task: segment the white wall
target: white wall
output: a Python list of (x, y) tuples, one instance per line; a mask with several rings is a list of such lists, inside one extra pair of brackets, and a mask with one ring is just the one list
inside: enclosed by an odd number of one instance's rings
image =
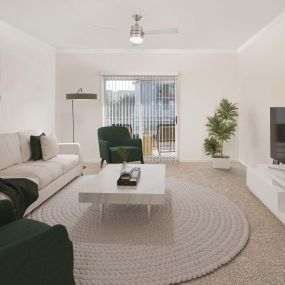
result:
[(1, 97), (0, 106), (0, 133), (35, 128), (40, 128), (48, 132), (54, 131), (55, 123), (55, 49), (20, 31), (1, 21), (0, 22), (0, 93)]
[(126, 53), (57, 53), (57, 93), (55, 105), (55, 49), (0, 20), (0, 133), (32, 128), (42, 128), (47, 132), (54, 131), (56, 117), (56, 131), (61, 141), (72, 141), (71, 102), (65, 100), (65, 93), (75, 91), (81, 87), (87, 92), (96, 92), (99, 96), (97, 101), (75, 102), (76, 130), (76, 140), (81, 143), (85, 161), (99, 161), (97, 137), (97, 128), (102, 125), (101, 86), (101, 78), (99, 74), (143, 73), (154, 72), (160, 73), (171, 72), (180, 72), (179, 115), (179, 156), (181, 161), (200, 160), (206, 158), (202, 151), (202, 144), (206, 134), (206, 116), (211, 115), (221, 98), (225, 97), (235, 102), (239, 102), (240, 115), (239, 124), (239, 136), (226, 145), (225, 153), (248, 164), (265, 163), (270, 162), (269, 119), (269, 106), (285, 106), (285, 15), (282, 15), (242, 48), (239, 53), (183, 52), (175, 54), (157, 53)]
[[(75, 102), (76, 130), (76, 141), (80, 142), (83, 150), (83, 160), (88, 161), (99, 161), (99, 155), (97, 137), (97, 128), (102, 126), (102, 109), (100, 95), (101, 83), (99, 74), (109, 74), (158, 72), (179, 72), (180, 76), (179, 111), (179, 155), (180, 161), (200, 160), (205, 159), (202, 149), (203, 140), (207, 135), (205, 125), (207, 116), (212, 115), (218, 103), (223, 97), (228, 98), (234, 102), (238, 102), (237, 91), (238, 68), (237, 55), (233, 53), (217, 54), (193, 52), (181, 54), (121, 53), (114, 54), (108, 53), (58, 53), (57, 58), (57, 117), (56, 121), (58, 138), (63, 141), (72, 141), (71, 102), (65, 100), (65, 93), (77, 91), (81, 86), (85, 92), (96, 92), (99, 96), (98, 101)], [(225, 146), (225, 153), (230, 154), (233, 160), (238, 158), (238, 137)]]
[(239, 153), (241, 161), (251, 165), (258, 163), (270, 163), (270, 106), (285, 106), (285, 16), (283, 15), (271, 24), (252, 41), (241, 50), (239, 54), (239, 78), (240, 116), (239, 124), (240, 132)]

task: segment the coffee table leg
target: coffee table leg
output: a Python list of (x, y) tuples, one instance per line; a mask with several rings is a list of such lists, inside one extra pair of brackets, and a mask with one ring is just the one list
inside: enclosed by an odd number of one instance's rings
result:
[(100, 204), (100, 212), (101, 220), (103, 223), (104, 209), (104, 204)]
[(148, 219), (149, 222), (151, 215), (151, 205), (147, 205)]

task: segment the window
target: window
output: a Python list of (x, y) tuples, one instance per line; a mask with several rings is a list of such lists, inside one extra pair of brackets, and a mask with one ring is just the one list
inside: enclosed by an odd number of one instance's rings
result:
[(104, 76), (104, 102), (103, 106), (104, 122), (105, 126), (119, 125), (124, 126), (129, 130), (132, 137), (138, 137), (143, 139), (144, 157), (151, 159), (175, 159), (177, 154), (176, 125), (177, 122), (176, 117), (177, 76)]

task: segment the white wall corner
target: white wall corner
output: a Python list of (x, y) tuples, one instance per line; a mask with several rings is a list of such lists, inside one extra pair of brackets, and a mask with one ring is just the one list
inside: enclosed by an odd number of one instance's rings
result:
[(248, 166), (248, 164), (242, 160), (240, 159), (238, 159), (238, 162), (244, 166), (246, 169)]
[(243, 51), (252, 44), (261, 36), (265, 33), (273, 26), (282, 20), (285, 16), (285, 11), (284, 11), (281, 13), (270, 22), (262, 28), (250, 38), (241, 45), (237, 50), (238, 54), (239, 53)]
[(16, 33), (32, 41), (36, 41), (37, 43), (37, 44), (41, 45), (46, 48), (49, 48), (52, 52), (56, 52), (56, 47), (53, 46), (38, 38), (29, 33), (26, 32), (0, 19), (0, 32), (1, 30), (2, 29), (14, 33)]

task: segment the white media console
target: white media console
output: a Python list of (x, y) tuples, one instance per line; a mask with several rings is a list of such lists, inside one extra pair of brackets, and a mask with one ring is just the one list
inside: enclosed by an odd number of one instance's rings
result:
[(273, 214), (285, 225), (285, 169), (277, 166), (263, 165), (258, 165), (255, 167), (247, 167), (247, 186), (249, 187), (250, 191), (254, 193)]

